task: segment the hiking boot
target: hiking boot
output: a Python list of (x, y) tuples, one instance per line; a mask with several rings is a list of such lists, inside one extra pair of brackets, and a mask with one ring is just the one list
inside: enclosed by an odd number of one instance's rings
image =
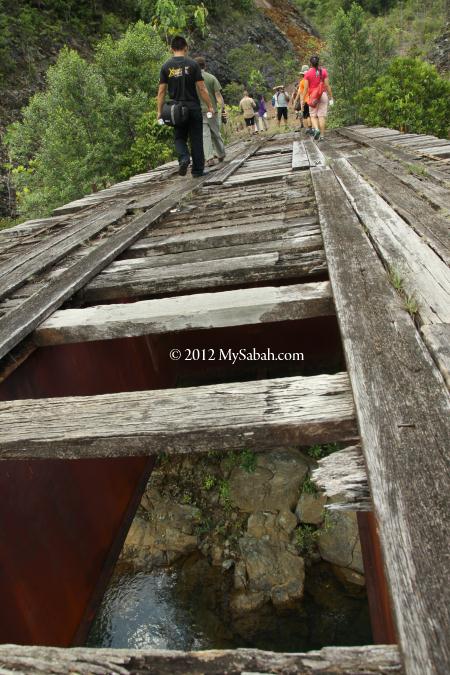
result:
[(317, 141), (320, 139), (320, 131), (319, 129), (315, 129), (313, 138), (316, 142)]
[(178, 172), (180, 176), (185, 176), (187, 173), (188, 168), (190, 163), (190, 159), (189, 158), (185, 158), (179, 161), (179, 170)]

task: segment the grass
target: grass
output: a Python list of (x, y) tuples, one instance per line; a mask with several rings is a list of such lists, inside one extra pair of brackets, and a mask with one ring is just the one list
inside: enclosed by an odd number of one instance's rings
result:
[(325, 457), (339, 450), (339, 447), (337, 443), (330, 443), (321, 445), (317, 444), (310, 447), (306, 450), (306, 454), (312, 458), (317, 460)]
[(319, 491), (316, 485), (312, 480), (310, 476), (307, 476), (302, 486), (302, 493), (307, 494), (317, 494)]
[(401, 276), (399, 271), (392, 267), (391, 267), (389, 271), (389, 275), (390, 281), (393, 287), (399, 292), (403, 292), (403, 277)]
[(408, 173), (412, 175), (422, 176), (425, 177), (429, 175), (427, 170), (423, 165), (419, 165), (410, 163), (405, 163), (405, 167)]
[(404, 307), (407, 312), (412, 316), (414, 316), (418, 313), (419, 307), (417, 301), (413, 295), (410, 296), (406, 295), (404, 301)]

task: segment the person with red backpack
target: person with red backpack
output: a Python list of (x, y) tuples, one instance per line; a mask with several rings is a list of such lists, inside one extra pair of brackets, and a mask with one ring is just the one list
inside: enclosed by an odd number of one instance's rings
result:
[(328, 105), (332, 106), (334, 102), (331, 88), (329, 82), (327, 70), (319, 66), (319, 56), (313, 55), (310, 60), (311, 67), (304, 75), (305, 84), (304, 93), (304, 97), (308, 96), (309, 104), (309, 111), (314, 132), (313, 138), (317, 141), (323, 140), (326, 126), (326, 120), (328, 109)]

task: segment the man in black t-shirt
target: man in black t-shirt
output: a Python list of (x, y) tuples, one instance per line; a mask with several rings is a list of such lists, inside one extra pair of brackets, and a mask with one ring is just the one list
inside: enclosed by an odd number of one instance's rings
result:
[(171, 100), (184, 103), (189, 109), (189, 120), (184, 126), (174, 126), (175, 145), (179, 160), (179, 175), (186, 175), (191, 159), (187, 142), (189, 137), (192, 157), (192, 175), (198, 177), (203, 175), (205, 162), (203, 147), (203, 119), (199, 96), (203, 99), (208, 108), (208, 112), (214, 113), (210, 98), (204, 82), (200, 67), (195, 61), (187, 57), (188, 47), (186, 40), (181, 35), (173, 38), (171, 45), (173, 56), (161, 67), (160, 80), (157, 101), (158, 118), (160, 119), (167, 91)]

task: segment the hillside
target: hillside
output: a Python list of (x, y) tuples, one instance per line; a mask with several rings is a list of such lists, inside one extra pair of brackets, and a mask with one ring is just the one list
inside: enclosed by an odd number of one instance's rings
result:
[[(139, 19), (138, 2), (109, 0), (82, 4), (89, 8), (80, 9), (73, 0), (63, 4), (70, 10), (62, 10), (56, 0), (46, 3), (46, 10), (31, 0), (19, 0), (15, 4), (0, 0), (0, 136), (4, 133), (6, 126), (20, 117), (20, 112), (34, 93), (45, 87), (45, 74), (49, 66), (55, 62), (61, 48), (66, 44), (88, 58), (99, 39), (110, 33), (117, 38), (129, 24)], [(247, 10), (232, 7), (227, 11), (211, 11), (208, 20), (208, 28), (204, 37), (194, 31), (191, 36), (192, 50), (207, 55), (212, 71), (216, 73), (224, 84), (239, 78), (228, 57), (229, 53), (245, 45), (251, 45), (265, 62), (268, 83), (273, 85), (283, 67), (282, 58), (297, 55), (303, 57), (318, 44), (316, 32), (290, 0), (257, 0), (256, 5)], [(0, 186), (0, 217), (10, 215), (11, 207), (3, 167), (7, 160), (4, 147), (0, 144), (0, 159), (3, 174)]]

